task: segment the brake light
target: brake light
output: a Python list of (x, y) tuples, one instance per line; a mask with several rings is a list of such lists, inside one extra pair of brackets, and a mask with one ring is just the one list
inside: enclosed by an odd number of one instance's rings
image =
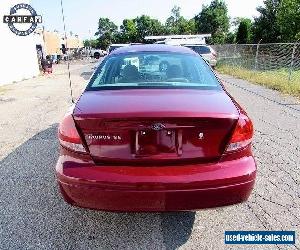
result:
[(253, 126), (251, 121), (248, 116), (244, 115), (246, 114), (241, 114), (236, 125), (235, 129), (233, 133), (230, 141), (226, 149), (226, 152), (230, 152), (238, 150), (245, 147), (251, 143), (253, 135)]
[(70, 150), (81, 153), (86, 153), (86, 151), (83, 145), (79, 134), (75, 125), (75, 123), (73, 119), (72, 114), (68, 113), (63, 119), (59, 126), (58, 133), (60, 144), (64, 147)]

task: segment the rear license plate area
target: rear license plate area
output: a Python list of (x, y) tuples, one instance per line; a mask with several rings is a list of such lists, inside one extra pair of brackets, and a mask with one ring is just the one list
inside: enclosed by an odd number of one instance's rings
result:
[(182, 138), (181, 131), (163, 129), (159, 131), (148, 130), (136, 131), (135, 134), (135, 156), (138, 157), (158, 155), (160, 154), (172, 156), (176, 156), (181, 155), (180, 150), (182, 146)]

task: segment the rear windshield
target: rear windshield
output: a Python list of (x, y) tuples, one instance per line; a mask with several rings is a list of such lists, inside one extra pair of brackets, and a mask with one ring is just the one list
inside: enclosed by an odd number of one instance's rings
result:
[(210, 47), (204, 46), (185, 46), (190, 48), (199, 54), (207, 54), (211, 53), (210, 49), (208, 48)]
[(201, 57), (196, 55), (177, 53), (153, 52), (135, 52), (133, 53), (114, 55), (109, 56), (103, 61), (94, 74), (86, 90), (105, 89), (139, 88), (194, 88), (217, 89), (221, 89), (218, 81), (210, 69)]

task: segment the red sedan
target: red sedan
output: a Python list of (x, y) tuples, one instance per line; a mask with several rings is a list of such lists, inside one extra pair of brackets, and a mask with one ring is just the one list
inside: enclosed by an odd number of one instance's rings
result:
[(252, 123), (246, 113), (226, 91), (205, 61), (196, 53), (186, 47), (162, 45), (136, 45), (117, 49), (104, 59), (93, 75), (87, 87), (73, 108), (64, 118), (59, 127), (60, 154), (56, 167), (57, 178), (62, 195), (67, 202), (73, 205), (87, 208), (112, 211), (166, 211), (189, 210), (228, 205), (246, 201), (253, 189), (256, 173), (256, 165), (251, 150), (253, 131)]

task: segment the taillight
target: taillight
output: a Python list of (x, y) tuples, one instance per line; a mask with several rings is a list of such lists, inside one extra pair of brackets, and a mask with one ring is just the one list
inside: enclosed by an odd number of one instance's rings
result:
[(226, 149), (226, 152), (230, 152), (238, 150), (245, 147), (251, 143), (253, 135), (253, 126), (251, 120), (245, 114), (241, 114), (239, 118), (229, 143)]
[(58, 133), (60, 144), (64, 147), (70, 150), (81, 153), (86, 153), (86, 151), (83, 145), (79, 134), (75, 125), (75, 123), (73, 119), (72, 114), (68, 113), (63, 119), (59, 126)]

